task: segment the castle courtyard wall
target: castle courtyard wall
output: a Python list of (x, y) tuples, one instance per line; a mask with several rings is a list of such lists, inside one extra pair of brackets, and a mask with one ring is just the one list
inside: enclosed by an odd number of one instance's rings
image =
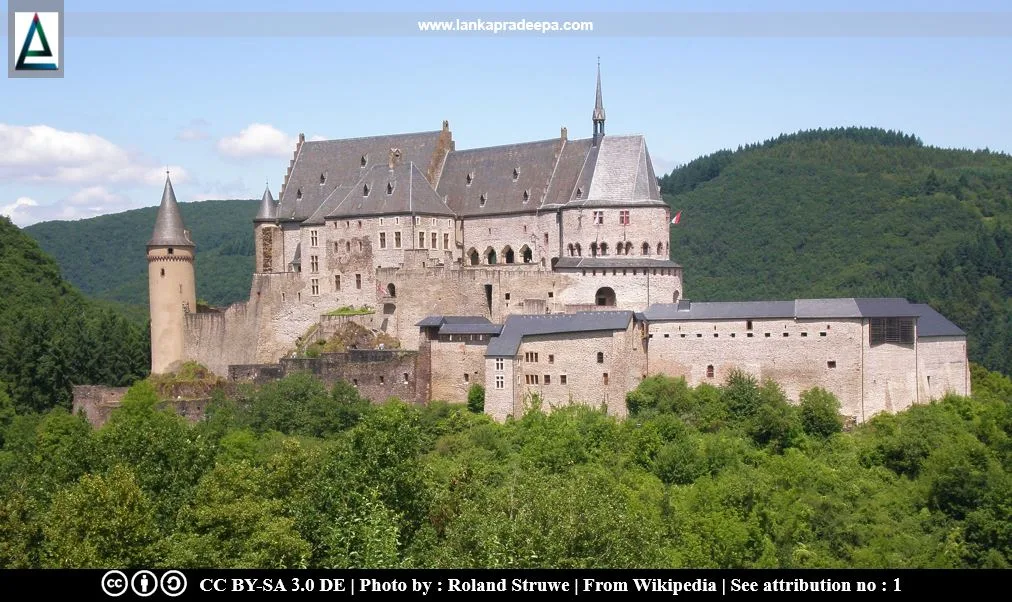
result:
[(943, 337), (918, 337), (917, 348), (919, 397), (922, 401), (941, 398), (950, 393), (967, 396), (971, 394), (969, 366), (967, 360), (967, 347), (966, 338), (961, 336), (947, 336)]

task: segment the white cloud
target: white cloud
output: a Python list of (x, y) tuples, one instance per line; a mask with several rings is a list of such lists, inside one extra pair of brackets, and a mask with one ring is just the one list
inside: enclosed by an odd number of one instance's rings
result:
[(297, 142), (297, 137), (289, 135), (268, 124), (252, 123), (236, 135), (222, 138), (217, 143), (218, 152), (226, 156), (235, 158), (254, 157), (279, 157), (291, 155)]
[(83, 219), (105, 214), (114, 213), (136, 208), (135, 204), (125, 195), (113, 193), (100, 186), (92, 186), (80, 190), (56, 202), (43, 204), (29, 197), (20, 197), (12, 203), (0, 208), (0, 214), (8, 216), (13, 222), (22, 227), (43, 221)]
[(206, 182), (199, 182), (194, 186), (199, 192), (188, 195), (188, 200), (192, 201), (215, 200), (244, 199), (258, 198), (259, 196), (246, 185), (241, 177), (228, 181), (215, 180)]
[(30, 214), (33, 208), (38, 207), (38, 202), (28, 197), (20, 197), (10, 204), (0, 207), (0, 214), (9, 218), (18, 225), (27, 225), (38, 220), (31, 220)]
[(203, 119), (192, 119), (189, 124), (180, 129), (175, 138), (181, 141), (198, 141), (210, 138), (210, 134), (208, 130), (210, 123)]
[[(17, 126), (0, 123), (0, 180), (20, 180), (38, 182), (77, 183), (125, 183), (158, 184), (164, 181), (164, 169), (136, 153), (132, 153), (95, 134), (63, 131), (45, 125)], [(181, 182), (187, 181), (187, 172), (180, 166), (168, 166), (175, 180)]]
[(320, 135), (314, 135), (309, 138), (309, 141), (321, 141), (328, 140), (328, 138), (324, 136)]

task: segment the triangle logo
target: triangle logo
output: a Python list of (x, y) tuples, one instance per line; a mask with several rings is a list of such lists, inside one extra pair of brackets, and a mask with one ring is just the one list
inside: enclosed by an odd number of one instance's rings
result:
[[(45, 63), (25, 63), (26, 57), (52, 58), (53, 54), (51, 50), (44, 30), (39, 18), (38, 13), (35, 13), (25, 39), (14, 70), (57, 70), (58, 68), (55, 62)], [(29, 50), (33, 40), (37, 34), (42, 47), (42, 50)]]

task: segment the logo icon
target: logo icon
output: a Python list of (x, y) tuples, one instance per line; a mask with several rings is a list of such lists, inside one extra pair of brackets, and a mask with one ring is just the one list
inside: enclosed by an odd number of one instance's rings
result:
[(129, 587), (129, 580), (123, 572), (116, 570), (110, 570), (103, 575), (101, 582), (101, 586), (104, 593), (111, 597), (117, 597), (125, 593)]
[(130, 580), (130, 587), (137, 596), (144, 597), (150, 596), (158, 590), (159, 584), (158, 578), (150, 570), (142, 570), (135, 573)]
[[(37, 12), (33, 13), (15, 12), (15, 45), (19, 39), (23, 39), (15, 67), (15, 71), (34, 70), (58, 70), (58, 56), (50, 45), (49, 39), (46, 34), (46, 29), (54, 33), (53, 44), (58, 52), (59, 46), (59, 12)], [(32, 15), (23, 38), (19, 35), (24, 27), (24, 23), (29, 15)], [(43, 17), (46, 25), (43, 25)]]
[(64, 42), (65, 29), (63, 0), (7, 0), (7, 32), (8, 78), (63, 78), (65, 71)]
[(164, 594), (171, 597), (176, 597), (180, 595), (186, 590), (187, 581), (184, 574), (177, 570), (171, 570), (163, 573), (160, 582), (160, 586)]

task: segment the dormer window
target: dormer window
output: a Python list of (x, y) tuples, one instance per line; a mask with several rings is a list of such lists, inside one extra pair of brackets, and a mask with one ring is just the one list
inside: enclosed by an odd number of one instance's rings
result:
[(474, 178), (474, 174), (473, 172), (469, 172), (466, 176), (466, 185), (469, 186), (472, 184)]
[(363, 187), (363, 196), (368, 196), (370, 191), (370, 188), (368, 184), (365, 184)]
[(485, 206), (485, 205), (487, 201), (487, 195), (484, 193), (482, 193), (479, 198), (479, 203), (481, 207)]
[(394, 189), (394, 185), (392, 182), (388, 182), (386, 190), (387, 195), (392, 195), (392, 193)]
[(325, 184), (326, 182), (326, 173), (321, 173), (319, 182), (321, 186)]
[(368, 155), (364, 153), (361, 157), (360, 163), (360, 167), (364, 168), (367, 164), (368, 160)]
[(296, 198), (297, 200), (301, 200), (302, 198), (302, 192), (300, 187), (298, 190), (297, 188)]
[(530, 197), (530, 193), (529, 189), (525, 189), (523, 195), (523, 202), (526, 203), (529, 201)]
[(519, 169), (515, 167), (512, 173), (512, 177), (514, 182), (518, 181), (519, 175)]
[(582, 188), (578, 187), (576, 191), (575, 198), (577, 199), (581, 199), (583, 195)]

